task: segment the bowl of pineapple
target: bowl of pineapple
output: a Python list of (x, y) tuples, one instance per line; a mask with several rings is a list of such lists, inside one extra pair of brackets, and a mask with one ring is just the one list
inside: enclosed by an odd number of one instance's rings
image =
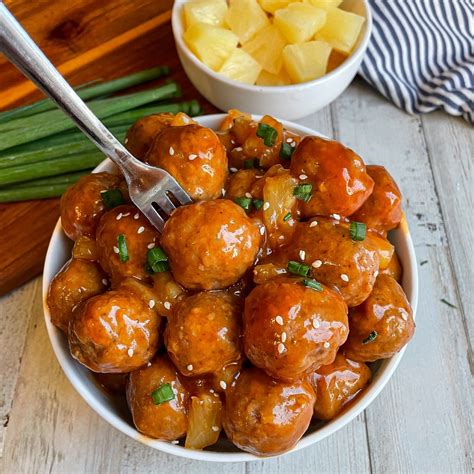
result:
[(176, 0), (173, 8), (172, 25), (178, 54), (183, 67), (190, 80), (203, 96), (221, 110), (236, 108), (256, 114), (268, 114), (291, 120), (303, 117), (323, 108), (338, 97), (348, 86), (357, 72), (368, 44), (372, 28), (372, 17), (367, 0)]

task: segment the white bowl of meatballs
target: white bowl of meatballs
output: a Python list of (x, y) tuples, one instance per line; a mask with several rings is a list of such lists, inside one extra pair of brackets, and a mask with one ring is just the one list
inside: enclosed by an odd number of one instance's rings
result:
[(183, 114), (156, 114), (138, 120), (127, 133), (125, 145), (137, 158), (171, 172), (193, 199), (193, 203), (176, 209), (167, 221), (161, 236), (131, 202), (123, 179), (109, 160), (68, 189), (61, 199), (61, 217), (53, 233), (46, 258), (43, 283), (45, 320), (53, 349), (68, 379), (89, 405), (115, 428), (148, 446), (178, 456), (207, 461), (233, 462), (262, 459), (295, 451), (314, 444), (350, 422), (371, 403), (392, 376), (414, 332), (418, 285), (415, 252), (402, 210), (402, 195), (387, 169), (367, 164), (354, 151), (309, 129), (267, 116), (255, 117), (232, 109), (229, 114), (190, 118)]

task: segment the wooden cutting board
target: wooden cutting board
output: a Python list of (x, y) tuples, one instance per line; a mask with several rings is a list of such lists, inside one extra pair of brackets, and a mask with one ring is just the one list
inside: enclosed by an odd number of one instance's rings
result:
[[(175, 48), (170, 23), (171, 0), (50, 0), (6, 0), (6, 5), (44, 52), (71, 84), (76, 85), (96, 79), (112, 79), (140, 70), (165, 64), (172, 68), (172, 78), (178, 81), (183, 89), (183, 100), (198, 98), (206, 113), (212, 113), (217, 110), (199, 95), (187, 79), (180, 65)], [(41, 273), (49, 238), (59, 215), (59, 199), (50, 199), (0, 205), (0, 296)], [(31, 82), (27, 80), (0, 54), (0, 111), (40, 99), (42, 95)]]

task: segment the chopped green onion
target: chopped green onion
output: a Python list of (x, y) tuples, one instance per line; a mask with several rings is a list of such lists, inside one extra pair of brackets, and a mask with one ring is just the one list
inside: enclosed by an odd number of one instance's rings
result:
[(168, 257), (160, 247), (156, 247), (147, 251), (147, 263), (149, 267), (153, 273), (159, 273), (168, 271), (169, 269)]
[(296, 186), (293, 191), (293, 194), (296, 198), (305, 202), (307, 202), (311, 199), (312, 189), (312, 184), (306, 183), (305, 184), (301, 184)]
[(151, 397), (155, 405), (159, 405), (172, 400), (175, 399), (175, 395), (173, 391), (170, 383), (165, 383), (156, 389), (151, 393)]
[(321, 284), (315, 280), (313, 279), (305, 278), (302, 280), (302, 284), (306, 287), (310, 288), (319, 292), (323, 292), (323, 288)]
[(352, 240), (357, 241), (364, 241), (366, 236), (366, 225), (365, 223), (357, 222), (354, 221), (350, 223), (350, 235)]
[(363, 338), (362, 344), (367, 344), (374, 341), (377, 338), (378, 334), (374, 329), (364, 340)]
[(278, 136), (278, 133), (276, 129), (268, 125), (263, 123), (259, 123), (257, 129), (256, 136), (263, 139), (265, 146), (272, 147), (275, 143)]
[(253, 158), (251, 159), (246, 159), (244, 162), (244, 168), (247, 169), (253, 169), (258, 167), (258, 160)]
[(253, 199), (252, 204), (253, 202), (254, 207), (258, 210), (259, 210), (263, 207), (264, 201), (259, 199)]
[(249, 211), (252, 203), (252, 199), (251, 198), (243, 197), (237, 197), (236, 199), (235, 197), (235, 202), (244, 209), (244, 210)]
[(285, 160), (291, 160), (292, 155), (295, 149), (294, 147), (287, 143), (282, 143), (279, 154), (280, 158), (284, 159)]
[(288, 221), (291, 217), (291, 212), (289, 212), (283, 217), (283, 221), (285, 222)]
[(101, 197), (104, 204), (107, 209), (112, 209), (116, 207), (125, 203), (124, 198), (120, 189), (112, 189), (101, 192)]
[(291, 261), (291, 259), (288, 263), (287, 267), (289, 272), (296, 275), (303, 276), (307, 276), (310, 270), (310, 266), (296, 261)]
[(448, 306), (452, 308), (457, 309), (457, 306), (456, 306), (445, 299), (443, 297), (440, 301), (447, 305)]
[(126, 242), (125, 235), (124, 234), (120, 234), (117, 236), (117, 240), (119, 252), (120, 261), (123, 262), (127, 262), (129, 259), (128, 250)]

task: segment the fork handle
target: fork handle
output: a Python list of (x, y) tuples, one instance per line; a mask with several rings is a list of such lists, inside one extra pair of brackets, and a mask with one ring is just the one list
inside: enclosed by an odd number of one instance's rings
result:
[(48, 96), (56, 103), (59, 108), (69, 116), (84, 133), (102, 152), (119, 166), (127, 178), (142, 164), (128, 152), (124, 146), (120, 143), (91, 111), (47, 58), (1, 1), (0, 2), (0, 49), (11, 62), (15, 64), (20, 71), (31, 80)]

